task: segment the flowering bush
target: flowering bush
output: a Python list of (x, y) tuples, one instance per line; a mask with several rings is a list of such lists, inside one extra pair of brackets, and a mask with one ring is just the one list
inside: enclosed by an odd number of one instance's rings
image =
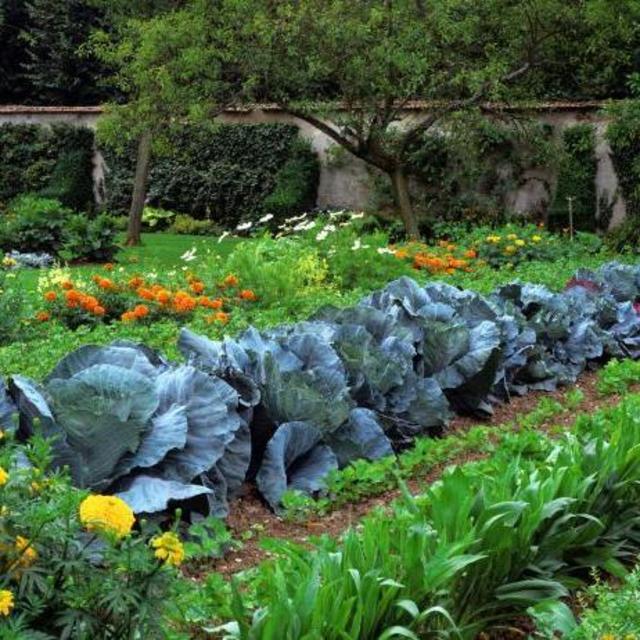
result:
[(234, 307), (256, 301), (259, 297), (252, 289), (241, 288), (239, 279), (231, 273), (214, 284), (208, 283), (193, 273), (185, 272), (184, 278), (173, 284), (159, 282), (156, 277), (114, 275), (114, 265), (105, 264), (102, 273), (95, 273), (88, 282), (73, 281), (67, 277), (53, 274), (41, 284), (44, 307), (36, 315), (36, 320), (43, 322), (56, 318), (71, 328), (105, 322), (149, 323), (162, 318), (174, 318), (182, 320), (198, 312), (204, 313), (207, 322), (226, 324)]
[(0, 560), (2, 580), (0, 587), (0, 638), (61, 637), (88, 639), (160, 637), (161, 618), (176, 578), (175, 568), (184, 558), (182, 543), (174, 531), (158, 535), (144, 522), (135, 530), (133, 512), (121, 499), (111, 496), (89, 495), (73, 488), (64, 472), (47, 472), (50, 458), (50, 446), (42, 439), (34, 437), (26, 447), (14, 445), (10, 433), (3, 432), (4, 445), (0, 451)]

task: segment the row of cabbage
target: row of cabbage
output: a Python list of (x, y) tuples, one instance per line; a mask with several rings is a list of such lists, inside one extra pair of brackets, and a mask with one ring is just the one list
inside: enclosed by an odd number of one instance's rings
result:
[(83, 347), (64, 358), (41, 384), (15, 375), (3, 390), (0, 420), (7, 429), (17, 422), (17, 437), (24, 440), (37, 430), (54, 439), (55, 464), (68, 466), (76, 485), (119, 495), (140, 513), (165, 511), (172, 501), (181, 501), (187, 512), (226, 515), (230, 500), (247, 480), (254, 481), (267, 502), (277, 510), (285, 490), (320, 491), (327, 473), (358, 458), (376, 459), (410, 445), (415, 436), (441, 434), (454, 412), (487, 416), (494, 404), (535, 389), (548, 390), (574, 382), (583, 369), (612, 357), (640, 357), (640, 267), (611, 263), (594, 272), (580, 271), (559, 294), (537, 285), (514, 283), (499, 288), (486, 297), (441, 283), (422, 285), (403, 277), (348, 309), (326, 308), (308, 321), (261, 331), (251, 328), (237, 338), (216, 342), (183, 329), (178, 343), (187, 363), (172, 363), (145, 346), (126, 342)]

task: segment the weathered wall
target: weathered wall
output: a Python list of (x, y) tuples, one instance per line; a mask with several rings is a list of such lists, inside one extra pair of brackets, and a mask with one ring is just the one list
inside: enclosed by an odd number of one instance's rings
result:
[[(317, 203), (320, 207), (364, 209), (369, 205), (372, 195), (372, 175), (365, 163), (347, 153), (336, 154), (335, 145), (327, 136), (305, 122), (270, 107), (251, 110), (227, 112), (219, 118), (224, 123), (259, 123), (284, 122), (296, 124), (305, 138), (309, 140), (320, 158), (322, 166)], [(579, 123), (590, 123), (596, 125), (598, 166), (596, 179), (598, 200), (593, 206), (599, 211), (602, 203), (613, 207), (612, 225), (619, 223), (625, 217), (625, 205), (618, 189), (618, 182), (611, 158), (611, 150), (604, 137), (606, 122), (599, 113), (600, 104), (552, 104), (540, 105), (531, 113), (539, 120), (553, 126), (559, 135), (563, 128)], [(4, 123), (51, 124), (61, 122), (94, 128), (101, 113), (100, 107), (76, 108), (42, 107), (0, 107), (0, 126)], [(542, 210), (551, 197), (547, 185), (554, 185), (555, 181), (553, 174), (544, 168), (535, 168), (528, 171), (523, 184), (507, 196), (508, 206), (516, 212), (526, 214)], [(105, 169), (101, 156), (97, 152), (94, 161), (94, 177), (97, 187), (102, 183)], [(416, 105), (407, 112), (407, 120), (417, 117), (422, 107)]]

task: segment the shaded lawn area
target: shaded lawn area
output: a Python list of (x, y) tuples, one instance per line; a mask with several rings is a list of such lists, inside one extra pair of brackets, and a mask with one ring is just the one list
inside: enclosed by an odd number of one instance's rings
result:
[[(226, 258), (241, 240), (234, 238), (226, 238), (222, 243), (218, 243), (218, 238), (209, 236), (194, 236), (165, 233), (147, 233), (142, 235), (142, 245), (138, 247), (123, 247), (116, 257), (115, 262), (131, 273), (142, 271), (156, 271), (161, 272), (175, 268), (178, 264), (186, 264), (181, 259), (182, 255), (195, 248), (198, 255), (206, 255), (217, 256), (221, 259)], [(19, 285), (29, 292), (37, 290), (37, 284), (42, 272), (36, 269), (25, 269), (18, 272)], [(101, 269), (101, 265), (90, 264), (72, 266), (71, 270), (76, 276), (87, 277)], [(124, 234), (120, 240), (124, 242)]]

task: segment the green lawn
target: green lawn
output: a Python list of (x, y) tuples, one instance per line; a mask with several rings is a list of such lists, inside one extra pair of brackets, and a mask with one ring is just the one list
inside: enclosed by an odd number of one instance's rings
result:
[[(136, 247), (124, 247), (118, 254), (116, 260), (118, 265), (123, 267), (130, 272), (157, 270), (161, 272), (172, 269), (181, 264), (187, 264), (180, 259), (182, 255), (194, 248), (199, 256), (207, 255), (214, 259), (227, 257), (241, 240), (234, 238), (227, 238), (219, 243), (217, 238), (208, 236), (195, 236), (160, 233), (153, 234), (147, 233), (142, 236), (143, 245)], [(35, 269), (26, 269), (20, 271), (18, 275), (20, 284), (26, 291), (36, 291), (38, 280), (42, 272)], [(94, 265), (80, 265), (71, 267), (73, 272), (82, 276), (88, 277), (101, 267)]]

